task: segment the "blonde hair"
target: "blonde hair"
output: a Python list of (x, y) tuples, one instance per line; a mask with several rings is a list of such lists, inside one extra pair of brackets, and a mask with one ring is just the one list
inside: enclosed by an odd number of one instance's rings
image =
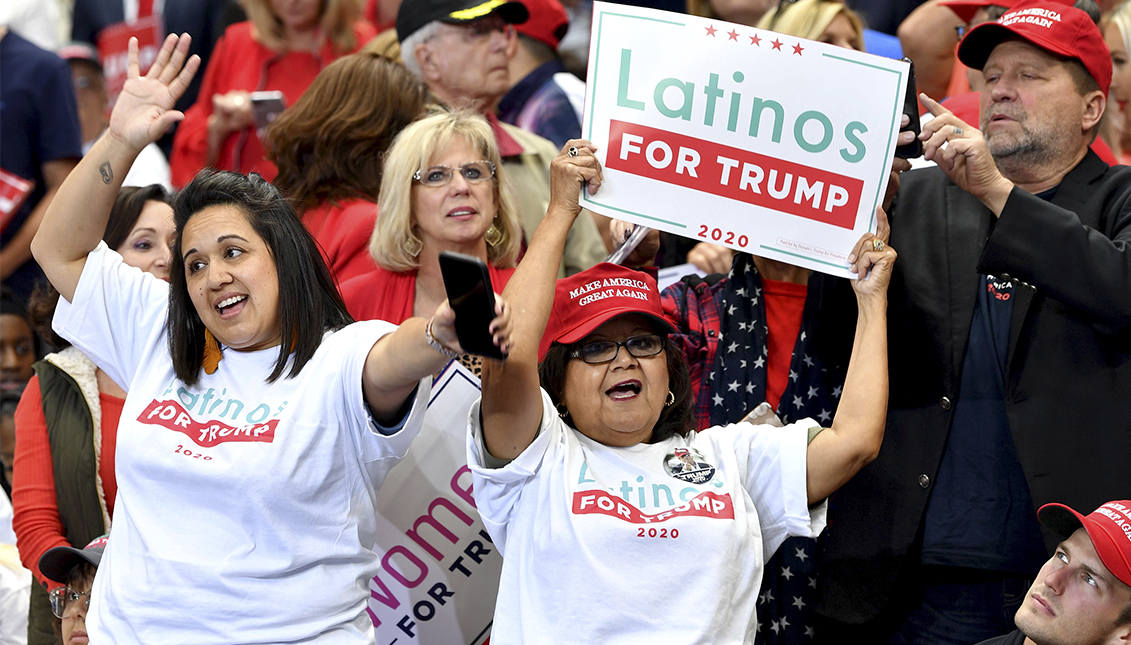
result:
[(1124, 3), (1117, 7), (1103, 19), (1101, 26), (1101, 31), (1109, 25), (1114, 25), (1119, 29), (1124, 45), (1126, 51), (1131, 56), (1131, 3)]
[(419, 268), (418, 259), (406, 250), (409, 245), (419, 247), (420, 241), (415, 233), (412, 201), (414, 173), (429, 166), (433, 155), (456, 137), (464, 137), (489, 161), (495, 165), (496, 173), (493, 183), (496, 212), (494, 225), (502, 235), (499, 243), (487, 245), (487, 258), (494, 267), (507, 268), (515, 265), (522, 240), (522, 230), (506, 178), (495, 136), (485, 118), (467, 110), (451, 111), (437, 107), (426, 117), (409, 125), (397, 136), (387, 154), (378, 201), (378, 218), (369, 246), (370, 255), (378, 265), (390, 271), (405, 272)]
[(854, 33), (853, 46), (857, 51), (864, 51), (863, 22), (859, 15), (842, 2), (835, 0), (798, 0), (792, 4), (780, 5), (765, 14), (757, 24), (758, 28), (817, 41), (837, 16), (843, 14), (850, 22)]
[[(354, 29), (355, 24), (362, 18), (362, 0), (321, 0), (322, 6), (319, 22), (319, 28), (324, 38), (330, 41), (337, 54), (343, 54), (355, 51), (359, 45)], [(283, 22), (274, 14), (269, 0), (239, 0), (252, 24), (255, 39), (262, 44), (276, 51), (285, 51), (285, 36)]]

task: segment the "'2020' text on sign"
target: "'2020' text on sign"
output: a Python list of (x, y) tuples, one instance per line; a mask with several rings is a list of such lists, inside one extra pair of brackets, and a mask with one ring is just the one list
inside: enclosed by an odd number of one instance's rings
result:
[(598, 195), (582, 194), (582, 205), (596, 212), (840, 276), (851, 277), (846, 258), (862, 233), (875, 228), (874, 212), (885, 192), (900, 120), (908, 69), (905, 63), (775, 33), (709, 19), (597, 2), (594, 11), (583, 134), (600, 148), (597, 153), (605, 168), (605, 181)]

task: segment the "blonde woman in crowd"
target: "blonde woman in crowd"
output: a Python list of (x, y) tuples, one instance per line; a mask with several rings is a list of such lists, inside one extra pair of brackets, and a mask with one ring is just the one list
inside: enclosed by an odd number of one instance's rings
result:
[(344, 282), (340, 288), (350, 314), (357, 320), (382, 319), (396, 324), (434, 308), (446, 298), (444, 284), (439, 269), (439, 254), (447, 250), (477, 257), (488, 265), (494, 291), (501, 292), (515, 269), (523, 234), (507, 184), (495, 137), (485, 118), (469, 111), (439, 111), (405, 128), (390, 147), (385, 163), (378, 205), (379, 217), (368, 249), (378, 269)]
[(249, 20), (232, 25), (217, 42), (194, 105), (185, 111), (185, 118), (175, 133), (171, 165), (173, 184), (178, 187), (186, 185), (200, 169), (208, 167), (245, 173), (258, 172), (269, 182), (276, 176), (275, 166), (267, 161), (257, 130), (255, 104), (260, 99), (251, 92), (281, 91), (284, 105), (293, 105), (323, 68), (341, 56), (355, 52), (375, 35), (373, 27), (361, 19), (360, 0), (243, 0)]
[[(1103, 19), (1101, 25), (1105, 41), (1111, 53), (1113, 73), (1109, 94), (1109, 109), (1105, 117), (1102, 134), (1123, 165), (1131, 162), (1131, 130), (1127, 122), (1127, 105), (1131, 97), (1131, 3), (1126, 3), (1119, 6)], [(1116, 109), (1110, 109), (1113, 102)]]

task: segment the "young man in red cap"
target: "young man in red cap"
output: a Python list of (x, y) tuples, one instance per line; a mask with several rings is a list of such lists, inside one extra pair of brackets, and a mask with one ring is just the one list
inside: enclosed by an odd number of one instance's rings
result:
[(891, 394), (884, 446), (879, 458), (843, 488), (830, 507), (818, 612), (837, 621), (824, 635), (837, 638), (858, 634), (862, 642), (969, 644), (1007, 632), (1019, 601), (1059, 538), (1042, 534), (1033, 510), (1055, 498), (1085, 509), (1126, 494), (1131, 435), (1131, 168), (1106, 166), (1089, 148), (1104, 110), (1112, 69), (1100, 31), (1083, 11), (1052, 2), (1028, 2), (970, 31), (958, 49), (960, 60), (985, 74), (980, 131), (926, 98), (935, 118), (924, 126), (925, 157), (939, 167), (904, 173), (891, 215), (891, 244), (901, 251), (890, 297)]
[(581, 113), (584, 105), (585, 83), (568, 71), (557, 52), (559, 44), (569, 28), (569, 18), (560, 0), (523, 0), (530, 13), (530, 19), (516, 27), (518, 34), (517, 49), (510, 62), (511, 89), (499, 100), (498, 113), (501, 120), (534, 133), (551, 141), (560, 148), (570, 139), (581, 138)]
[(1131, 641), (1131, 499), (1108, 502), (1086, 517), (1062, 504), (1047, 504), (1037, 512), (1042, 524), (1063, 538), (1052, 558), (1044, 565), (1017, 613), (1015, 621), (1019, 628), (1010, 634), (985, 641), (978, 645), (1125, 645)]

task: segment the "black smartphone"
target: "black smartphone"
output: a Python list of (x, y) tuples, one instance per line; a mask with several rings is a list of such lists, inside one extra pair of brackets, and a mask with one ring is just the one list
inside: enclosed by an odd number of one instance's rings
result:
[(908, 127), (902, 128), (900, 132), (911, 131), (915, 133), (915, 140), (909, 144), (897, 146), (894, 156), (907, 159), (917, 158), (923, 155), (923, 143), (917, 138), (921, 132), (921, 125), (919, 117), (918, 93), (913, 62), (908, 57), (901, 59), (909, 65), (909, 74), (903, 110), (903, 114), (909, 115), (910, 121)]
[(505, 361), (506, 355), (494, 343), (488, 326), (495, 317), (495, 299), (487, 266), (480, 258), (449, 252), (442, 252), (439, 259), (441, 271), (449, 303), (456, 315), (455, 326), (460, 345), (466, 352)]

